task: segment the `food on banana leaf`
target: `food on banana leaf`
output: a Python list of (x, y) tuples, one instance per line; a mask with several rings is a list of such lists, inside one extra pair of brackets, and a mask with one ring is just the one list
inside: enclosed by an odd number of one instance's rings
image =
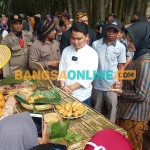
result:
[(20, 101), (20, 102), (28, 105), (32, 104), (36, 105), (51, 104), (57, 104), (61, 101), (61, 97), (59, 93), (59, 90), (57, 89), (53, 89), (51, 90), (43, 91), (37, 90), (30, 95), (31, 96), (26, 96), (26, 94), (19, 94), (15, 95), (16, 100)]
[(43, 98), (45, 97), (42, 95), (38, 95), (34, 97), (28, 97), (27, 96), (26, 101), (30, 103), (34, 103), (36, 99)]
[(48, 125), (52, 125), (53, 123), (58, 121), (62, 122), (62, 118), (60, 117), (61, 116), (56, 113), (47, 113), (49, 114), (45, 114), (44, 117), (44, 123), (45, 121)]
[(85, 112), (86, 109), (84, 105), (83, 104), (76, 101), (72, 103), (70, 102), (69, 102), (65, 104), (60, 105), (56, 105), (56, 107), (55, 107), (58, 112), (64, 117), (77, 117)]
[(35, 80), (31, 78), (32, 79), (22, 80), (16, 80), (15, 77), (10, 77), (0, 80), (0, 85), (4, 85), (7, 86), (8, 90), (12, 90), (17, 89), (29, 87), (36, 84), (36, 80)]

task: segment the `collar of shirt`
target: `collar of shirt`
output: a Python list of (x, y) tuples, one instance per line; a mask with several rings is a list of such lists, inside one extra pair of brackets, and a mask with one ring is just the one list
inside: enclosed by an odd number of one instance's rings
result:
[[(108, 45), (106, 41), (104, 37), (103, 39), (102, 44), (104, 44)], [(117, 41), (116, 39), (113, 43), (109, 44), (110, 45), (116, 46), (116, 41)]]
[(86, 46), (88, 46), (86, 43), (82, 48), (78, 49), (78, 51), (75, 50), (75, 48), (74, 48), (75, 52), (78, 52), (85, 49)]

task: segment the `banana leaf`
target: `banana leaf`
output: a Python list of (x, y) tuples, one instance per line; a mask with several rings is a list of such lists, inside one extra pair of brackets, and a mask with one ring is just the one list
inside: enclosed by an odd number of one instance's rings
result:
[(37, 105), (46, 104), (57, 104), (61, 102), (61, 98), (50, 98), (52, 99), (48, 98), (39, 98), (38, 100), (37, 98), (33, 104)]
[(55, 89), (43, 91), (37, 90), (32, 94), (31, 93), (30, 97), (34, 97), (38, 95), (43, 95), (45, 99), (46, 98), (50, 98), (48, 99), (56, 98), (60, 98), (61, 97), (59, 93), (59, 90), (55, 88)]
[(82, 136), (78, 134), (73, 134), (72, 137), (75, 141), (80, 142), (82, 140)]
[[(61, 102), (61, 98), (51, 98), (53, 99), (47, 98), (38, 98), (40, 99), (36, 99), (34, 103), (31, 104), (36, 105), (51, 104), (57, 104)], [(29, 103), (25, 100), (26, 98), (27, 97), (23, 94), (18, 94), (14, 96), (16, 100), (20, 102), (25, 104), (30, 105), (30, 103)]]
[(64, 141), (65, 140), (69, 143), (73, 142), (73, 140), (74, 140), (72, 136), (73, 134), (71, 132), (67, 132), (66, 136), (64, 137)]
[(40, 113), (36, 108), (34, 104), (33, 107), (33, 113), (37, 114), (41, 114)]
[(25, 104), (30, 105), (30, 103), (29, 103), (25, 100), (26, 98), (27, 97), (23, 94), (18, 94), (14, 96), (15, 99), (20, 102)]
[(60, 142), (64, 140), (68, 142), (69, 143), (73, 142), (74, 140), (78, 142), (80, 142), (82, 140), (82, 136), (78, 134), (70, 133), (72, 132), (67, 131), (69, 127), (70, 123), (69, 119), (66, 123), (59, 124), (61, 123), (59, 122), (54, 123), (50, 126), (48, 126), (48, 133), (49, 131), (51, 141), (56, 142)]
[(61, 126), (60, 122), (56, 122), (52, 124), (51, 130), (51, 134), (54, 135), (59, 134), (57, 133), (61, 132)]
[(9, 85), (17, 83), (23, 83), (25, 81), (21, 80), (15, 80), (15, 77), (7, 77), (9, 78), (2, 79), (0, 83), (3, 85), (4, 84), (8, 84)]
[[(69, 127), (70, 123), (69, 119), (66, 123), (59, 124), (61, 123), (59, 122), (55, 122), (57, 123), (52, 124), (52, 126), (48, 128), (48, 130), (50, 134), (50, 139), (53, 139), (62, 137), (66, 136), (68, 127)], [(49, 129), (50, 128), (52, 129)]]

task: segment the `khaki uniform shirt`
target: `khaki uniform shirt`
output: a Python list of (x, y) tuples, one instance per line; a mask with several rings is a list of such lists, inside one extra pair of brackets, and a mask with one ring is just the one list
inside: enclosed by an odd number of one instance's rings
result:
[(4, 77), (14, 76), (15, 74), (15, 70), (21, 70), (23, 74), (24, 74), (26, 70), (29, 70), (29, 48), (32, 44), (33, 40), (33, 34), (27, 31), (22, 31), (22, 35), (24, 40), (24, 47), (21, 48), (19, 41), (19, 38), (11, 31), (1, 42), (2, 45), (6, 45), (11, 51), (11, 57), (9, 61), (3, 68), (3, 73)]
[[(51, 61), (55, 60), (59, 60), (61, 56), (60, 55), (60, 50), (58, 41), (54, 40), (53, 41), (51, 44), (38, 40), (36, 40), (32, 45), (30, 48), (29, 59), (29, 65), (32, 70), (36, 70), (35, 66), (33, 65), (32, 61), (39, 63), (43, 66), (44, 69), (49, 71), (56, 70), (58, 71), (58, 67), (53, 67), (48, 65), (48, 62)], [(58, 86), (58, 83), (56, 81), (52, 81), (54, 85)]]

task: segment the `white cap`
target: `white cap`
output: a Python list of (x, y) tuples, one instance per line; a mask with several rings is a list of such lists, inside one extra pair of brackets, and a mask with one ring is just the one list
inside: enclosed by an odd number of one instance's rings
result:
[(73, 19), (71, 17), (69, 21), (73, 21)]
[(35, 15), (36, 17), (41, 18), (41, 16), (42, 15), (39, 14)]

